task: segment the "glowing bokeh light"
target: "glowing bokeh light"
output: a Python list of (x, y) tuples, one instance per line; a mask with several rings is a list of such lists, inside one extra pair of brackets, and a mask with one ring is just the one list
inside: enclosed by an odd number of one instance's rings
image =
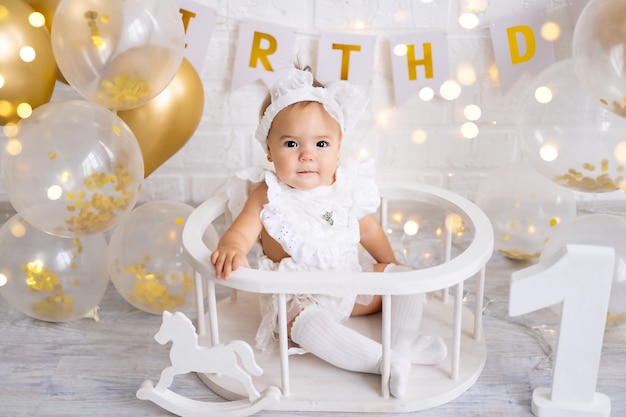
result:
[(479, 24), (480, 20), (476, 14), (472, 12), (465, 12), (460, 15), (458, 21), (461, 27), (465, 29), (472, 29), (476, 28)]
[(465, 117), (470, 121), (474, 121), (478, 120), (482, 116), (482, 112), (480, 107), (479, 106), (474, 104), (470, 104), (465, 107), (463, 112)]
[(561, 28), (556, 22), (548, 21), (542, 25), (541, 30), (541, 37), (547, 41), (556, 41), (560, 36), (561, 32)]
[(443, 98), (450, 101), (454, 100), (460, 96), (461, 92), (461, 87), (459, 83), (454, 80), (448, 80), (441, 84), (440, 93)]
[(461, 134), (464, 138), (468, 139), (472, 139), (478, 136), (479, 130), (477, 125), (473, 122), (466, 122), (461, 125)]
[(416, 144), (422, 144), (426, 142), (428, 138), (428, 137), (427, 133), (423, 130), (419, 129), (413, 132), (411, 137), (413, 142)]
[(551, 144), (544, 144), (540, 149), (540, 156), (544, 161), (549, 162), (553, 161), (557, 159), (559, 154), (558, 149), (555, 145)]
[(435, 94), (431, 87), (423, 87), (419, 92), (418, 94), (421, 100), (428, 102), (429, 101), (433, 99)]
[(543, 86), (539, 87), (535, 90), (535, 98), (539, 103), (546, 104), (553, 100), (553, 96), (552, 91), (549, 87)]
[(457, 74), (457, 79), (461, 85), (469, 86), (475, 83), (477, 79), (477, 76), (475, 68), (471, 63), (463, 63), (458, 66), (456, 74)]
[(413, 236), (417, 234), (419, 230), (419, 226), (417, 222), (412, 220), (408, 220), (404, 225), (403, 229), (405, 234), (409, 236)]

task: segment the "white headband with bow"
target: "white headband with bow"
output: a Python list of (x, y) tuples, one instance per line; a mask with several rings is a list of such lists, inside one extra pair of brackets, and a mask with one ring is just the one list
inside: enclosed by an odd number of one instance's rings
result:
[(339, 81), (331, 83), (324, 87), (313, 87), (313, 75), (309, 71), (290, 69), (287, 75), (270, 88), (271, 103), (265, 111), (255, 133), (255, 137), (267, 153), (267, 137), (273, 121), (279, 112), (290, 105), (299, 102), (312, 101), (321, 103), (330, 116), (339, 123), (342, 133), (354, 126), (359, 119), (367, 106), (368, 98), (365, 90), (360, 87), (345, 81)]

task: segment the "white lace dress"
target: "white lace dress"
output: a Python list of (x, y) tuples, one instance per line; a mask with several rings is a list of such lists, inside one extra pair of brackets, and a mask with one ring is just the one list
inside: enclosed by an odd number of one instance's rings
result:
[[(260, 216), (266, 230), (283, 248), (291, 256), (275, 262), (263, 255), (258, 262), (258, 269), (278, 271), (359, 271), (372, 267), (361, 267), (358, 246), (360, 240), (359, 219), (376, 211), (380, 202), (379, 192), (375, 182), (375, 166), (373, 160), (359, 160), (341, 163), (337, 170), (335, 183), (330, 186), (323, 186), (310, 190), (297, 190), (281, 182), (272, 171), (265, 171), (262, 175), (247, 173), (248, 179), (264, 179), (268, 187), (268, 202), (264, 207)], [(357, 299), (356, 294), (339, 297), (313, 294), (295, 294), (287, 296), (287, 316), (288, 322), (307, 306), (314, 304), (325, 306), (335, 313), (339, 321), (348, 318)], [(278, 307), (276, 296), (268, 295), (260, 299), (262, 318), (256, 337), (256, 348), (263, 350), (271, 346), (276, 338), (276, 328)], [(367, 302), (366, 296), (361, 302)]]

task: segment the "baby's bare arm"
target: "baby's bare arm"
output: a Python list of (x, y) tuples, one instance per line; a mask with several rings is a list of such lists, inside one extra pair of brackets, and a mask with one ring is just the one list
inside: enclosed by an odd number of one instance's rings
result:
[(260, 218), (260, 213), (267, 200), (267, 186), (263, 183), (252, 192), (241, 213), (223, 235), (219, 241), (216, 249), (211, 256), (211, 262), (215, 269), (217, 279), (228, 279), (231, 272), (242, 266), (248, 267), (247, 254), (257, 240), (262, 228), (262, 224)]
[(380, 224), (372, 214), (364, 216), (359, 222), (360, 226), (360, 242), (368, 252), (378, 263), (382, 264), (397, 263), (393, 250), (385, 233)]

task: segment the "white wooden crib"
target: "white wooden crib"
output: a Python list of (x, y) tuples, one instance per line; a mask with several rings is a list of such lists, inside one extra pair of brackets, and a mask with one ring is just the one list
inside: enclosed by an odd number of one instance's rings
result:
[[(251, 415), (262, 409), (331, 412), (389, 413), (414, 411), (438, 406), (457, 398), (476, 382), (485, 364), (486, 346), (482, 332), (481, 316), (486, 264), (492, 255), (494, 238), (490, 221), (480, 209), (468, 200), (441, 188), (407, 183), (381, 187), (383, 197), (380, 210), (381, 223), (390, 230), (391, 207), (398, 205), (410, 211), (412, 206), (436, 213), (439, 257), (440, 263), (407, 272), (381, 273), (366, 272), (352, 273), (298, 273), (297, 279), (290, 273), (273, 272), (244, 268), (235, 271), (229, 280), (215, 280), (210, 255), (219, 238), (218, 229), (227, 205), (226, 196), (215, 196), (197, 207), (187, 220), (183, 234), (183, 248), (195, 271), (197, 302), (197, 324), (198, 344), (206, 349), (234, 340), (241, 340), (252, 346), (260, 317), (257, 300), (257, 294), (279, 294), (279, 347), (271, 352), (254, 352), (256, 361), (264, 371), (262, 375), (252, 377), (259, 395), (251, 395), (240, 382), (223, 374), (198, 372), (199, 376), (208, 388), (226, 399), (227, 403), (207, 403), (191, 400), (167, 390), (157, 389), (147, 380), (136, 394), (140, 398), (150, 400), (178, 415), (184, 416), (231, 415)], [(341, 294), (345, 293), (380, 294), (383, 298), (382, 314), (348, 319), (348, 324), (383, 344), (383, 375), (361, 374), (338, 369), (309, 354), (299, 355), (297, 349), (290, 348), (286, 328), (285, 293)], [(390, 330), (390, 308), (393, 294), (428, 293), (422, 324), (423, 331), (440, 335), (448, 345), (448, 358), (440, 365), (426, 366), (414, 365), (406, 397), (398, 399), (389, 396)], [(450, 214), (461, 220), (464, 233), (473, 237), (460, 249), (454, 246), (455, 232), (451, 224), (445, 225)], [(464, 283), (469, 278), (476, 278), (473, 312), (464, 305)], [(231, 296), (218, 300), (216, 296), (216, 284), (232, 289)], [(422, 235), (418, 233), (413, 239), (420, 239)]]

